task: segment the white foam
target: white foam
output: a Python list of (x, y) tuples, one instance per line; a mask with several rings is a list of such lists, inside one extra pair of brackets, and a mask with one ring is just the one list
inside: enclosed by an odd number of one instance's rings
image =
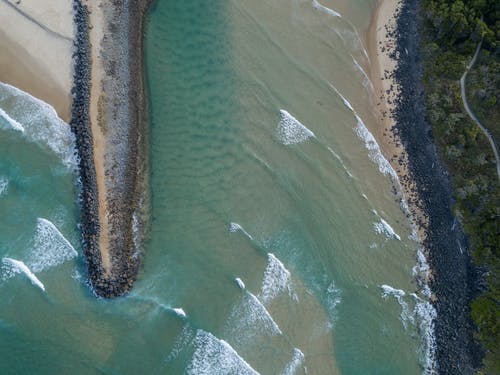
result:
[(232, 375), (236, 374), (241, 375), (259, 375), (225, 340), (219, 339), (210, 333), (202, 330), (198, 330), (193, 340), (193, 344), (195, 348), (191, 361), (187, 367), (186, 372), (187, 375)]
[(327, 148), (330, 152), (340, 163), (344, 170), (350, 178), (354, 178), (354, 177), (345, 164), (342, 159), (331, 147), (327, 146)]
[(337, 12), (332, 9), (325, 6), (321, 4), (316, 0), (312, 0), (312, 6), (317, 10), (324, 13), (334, 17), (341, 17), (341, 14)]
[(229, 231), (233, 233), (240, 231), (246, 235), (249, 239), (253, 239), (253, 238), (240, 224), (233, 222), (231, 222), (229, 226)]
[(272, 316), (258, 298), (250, 292), (246, 292), (244, 296), (234, 305), (229, 315), (225, 324), (225, 336), (231, 337), (233, 343), (237, 343), (237, 348), (245, 348), (252, 344), (257, 337), (265, 337), (269, 336), (282, 335), (282, 332)]
[(337, 318), (337, 306), (341, 303), (342, 299), (342, 291), (336, 286), (333, 280), (329, 285), (326, 291), (326, 304), (327, 310), (329, 314), (331, 323), (333, 324)]
[(422, 338), (422, 343), (420, 349), (421, 362), (424, 369), (423, 375), (433, 375), (437, 373), (436, 368), (436, 351), (437, 347), (434, 332), (434, 322), (437, 316), (437, 313), (435, 309), (429, 302), (420, 300), (416, 305), (414, 311), (418, 321), (418, 327), (420, 335)]
[(43, 218), (38, 218), (34, 243), (34, 247), (30, 253), (28, 263), (31, 269), (36, 273), (40, 272), (59, 265), (76, 257), (78, 254), (74, 248), (51, 221)]
[(3, 264), (7, 265), (11, 267), (12, 273), (23, 273), (30, 280), (32, 284), (38, 287), (43, 291), (45, 291), (45, 288), (43, 284), (27, 266), (24, 262), (10, 258), (2, 258)]
[(355, 112), (351, 104), (337, 89), (337, 88), (332, 85), (330, 85), (333, 90), (340, 96), (342, 100), (344, 105), (351, 111), (354, 113), (356, 113)]
[(240, 289), (245, 290), (245, 286), (246, 287), (243, 281), (239, 278), (235, 278), (235, 281)]
[(291, 360), (286, 366), (281, 373), (281, 375), (294, 375), (297, 370), (302, 364), (305, 358), (304, 354), (303, 353), (300, 349), (294, 347), (292, 359)]
[(24, 127), (17, 121), (15, 120), (11, 117), (1, 108), (0, 109), (0, 117), (4, 118), (9, 124), (11, 128), (11, 129), (24, 133), (25, 131)]
[(75, 151), (75, 138), (68, 124), (59, 118), (54, 108), (48, 104), (13, 86), (0, 82), (0, 103), (7, 99), (13, 99), (11, 104), (10, 113), (10, 118), (15, 120), (20, 126), (21, 122), (24, 129), (23, 134), (29, 141), (45, 145), (61, 158), (62, 162), (73, 170), (77, 168), (78, 162)]
[(397, 175), (395, 171), (391, 165), (388, 161), (383, 155), (379, 146), (371, 132), (367, 128), (361, 118), (356, 114), (357, 124), (355, 129), (356, 133), (364, 142), (366, 147), (369, 152), (369, 158), (379, 166), (379, 170), (382, 174), (390, 176), (393, 181), (399, 186), (399, 180)]
[(293, 291), (291, 285), (291, 274), (284, 266), (282, 262), (272, 253), (268, 253), (268, 263), (264, 275), (262, 283), (261, 291), (258, 298), (263, 301), (264, 304), (268, 304), (275, 298), (286, 291), (293, 299), (297, 299), (296, 295)]
[(410, 310), (408, 305), (404, 298), (406, 294), (403, 290), (394, 288), (388, 285), (381, 285), (382, 291), (382, 297), (386, 300), (389, 296), (393, 296), (397, 301), (401, 308), (400, 319), (402, 323), (404, 328), (407, 329), (407, 323), (415, 324), (414, 316)]
[(186, 318), (187, 316), (187, 315), (183, 309), (181, 308), (172, 308), (172, 312), (173, 310), (178, 316), (182, 318)]
[(277, 136), (281, 143), (285, 145), (289, 145), (294, 144), (301, 143), (307, 140), (312, 137), (315, 137), (314, 133), (301, 123), (298, 120), (285, 110), (280, 110), (280, 120), (278, 124), (277, 131)]
[(373, 85), (370, 79), (365, 71), (358, 62), (353, 56), (351, 56), (355, 67), (362, 75), (363, 77), (363, 85), (365, 88), (368, 87), (373, 91), (374, 89)]
[(165, 362), (170, 362), (176, 359), (181, 352), (186, 348), (193, 339), (195, 332), (186, 324), (183, 328), (181, 332), (176, 339), (172, 348), (172, 349), (165, 359)]
[(384, 219), (380, 218), (380, 221), (373, 224), (374, 229), (377, 233), (382, 234), (384, 234), (387, 238), (392, 239), (390, 238), (396, 239), (400, 241), (402, 239), (401, 238), (394, 230)]
[(8, 186), (9, 181), (8, 180), (6, 177), (0, 176), (0, 196), (1, 196), (7, 192)]

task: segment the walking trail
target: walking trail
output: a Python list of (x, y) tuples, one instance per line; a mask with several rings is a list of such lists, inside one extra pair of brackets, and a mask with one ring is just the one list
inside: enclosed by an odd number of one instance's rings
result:
[(477, 124), (488, 139), (492, 148), (496, 161), (496, 166), (498, 178), (500, 181), (500, 159), (498, 150), (493, 138), (491, 134), (480, 122), (471, 110), (467, 101), (466, 95), (465, 84), (466, 77), (468, 73), (475, 63), (482, 45), (482, 39), (477, 47), (474, 55), (471, 61), (467, 66), (465, 71), (460, 80), (462, 100), (466, 111), (470, 118)]

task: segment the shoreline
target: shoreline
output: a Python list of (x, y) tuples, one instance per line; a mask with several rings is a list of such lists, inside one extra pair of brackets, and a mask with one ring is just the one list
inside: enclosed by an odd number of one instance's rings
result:
[[(381, 0), (369, 31), (371, 52), (381, 66), (372, 66), (371, 73), (377, 95), (382, 91), (379, 113), (383, 132), (393, 133), (384, 144), (385, 150), (393, 155), (391, 161), (399, 177), (405, 193), (411, 216), (417, 227), (430, 268), (429, 283), (433, 294), (431, 301), (438, 314), (434, 321), (434, 332), (436, 340), (436, 361), (438, 374), (473, 374), (480, 357), (480, 352), (473, 338), (474, 330), (470, 313), (470, 304), (476, 283), (476, 274), (471, 262), (468, 240), (459, 223), (452, 214), (453, 200), (450, 179), (438, 156), (430, 125), (426, 120), (419, 46), (419, 33), (421, 29), (418, 0)], [(380, 9), (389, 2), (394, 6), (392, 13), (385, 8), (385, 15), (380, 14)], [(385, 68), (389, 57), (396, 62), (392, 71)], [(394, 12), (398, 12), (395, 21), (390, 22)], [(379, 58), (377, 51), (386, 57)], [(388, 34), (381, 39), (382, 34)]]
[(82, 243), (87, 264), (89, 280), (94, 293), (99, 296), (109, 298), (122, 295), (130, 290), (137, 277), (140, 263), (140, 253), (137, 239), (145, 229), (145, 221), (137, 219), (144, 207), (147, 198), (147, 106), (144, 70), (144, 32), (145, 16), (150, 4), (149, 0), (139, 2), (129, 1), (121, 5), (102, 4), (99, 0), (91, 1), (74, 0), (76, 30), (76, 39), (73, 113), (71, 125), (77, 139), (77, 147), (80, 158), (80, 171), (81, 185), (80, 200), (82, 212)]
[(71, 115), (71, 106), (72, 98), (70, 93), (73, 82), (72, 77), (73, 61), (72, 57), (75, 31), (73, 25), (72, 0), (60, 0), (48, 1), (26, 0), (19, 2), (11, 0), (0, 0), (0, 51), (0, 81), (10, 84), (51, 105), (65, 122), (69, 122)]

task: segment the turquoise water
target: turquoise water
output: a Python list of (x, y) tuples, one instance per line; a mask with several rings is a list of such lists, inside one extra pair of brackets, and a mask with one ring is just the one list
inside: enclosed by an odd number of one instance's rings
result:
[[(428, 318), (432, 312), (413, 278), (418, 245), (410, 239), (411, 228), (392, 189), (398, 183), (368, 129), (376, 128), (370, 86), (361, 68), (369, 65), (360, 36), (370, 21), (373, 4), (362, 1), (315, 2), (294, 0), (159, 1), (151, 11), (148, 29), (146, 58), (151, 112), (151, 170), (152, 218), (143, 267), (134, 290), (126, 297), (111, 301), (96, 300), (87, 288), (78, 237), (77, 183), (72, 161), (73, 143), (63, 124), (43, 108), (29, 108), (37, 101), (6, 86), (0, 86), (0, 207), (0, 253), (3, 265), (0, 286), (0, 374), (258, 374), (406, 374), (433, 373)], [(51, 125), (50, 138), (37, 135)]]

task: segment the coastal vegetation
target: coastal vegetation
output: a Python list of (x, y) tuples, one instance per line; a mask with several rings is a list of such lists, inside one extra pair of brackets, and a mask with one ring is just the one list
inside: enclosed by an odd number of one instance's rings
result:
[(466, 94), (471, 110), (495, 140), (497, 149), (500, 138), (500, 2), (496, 0), (424, 0), (422, 9), (424, 30), (422, 41), (422, 51), (424, 74), (423, 80), (426, 97), (427, 117), (431, 124), (438, 151), (451, 176), (455, 202), (454, 211), (469, 236), (473, 260), (479, 272), (474, 298), (471, 307), (472, 317), (476, 325), (476, 337), (485, 350), (484, 365), (480, 372), (486, 374), (500, 374), (500, 238), (499, 234), (500, 212), (500, 187), (493, 149), (484, 133), (469, 116), (464, 107), (461, 94), (460, 81), (478, 46), (482, 42), (477, 60), (466, 78)]

